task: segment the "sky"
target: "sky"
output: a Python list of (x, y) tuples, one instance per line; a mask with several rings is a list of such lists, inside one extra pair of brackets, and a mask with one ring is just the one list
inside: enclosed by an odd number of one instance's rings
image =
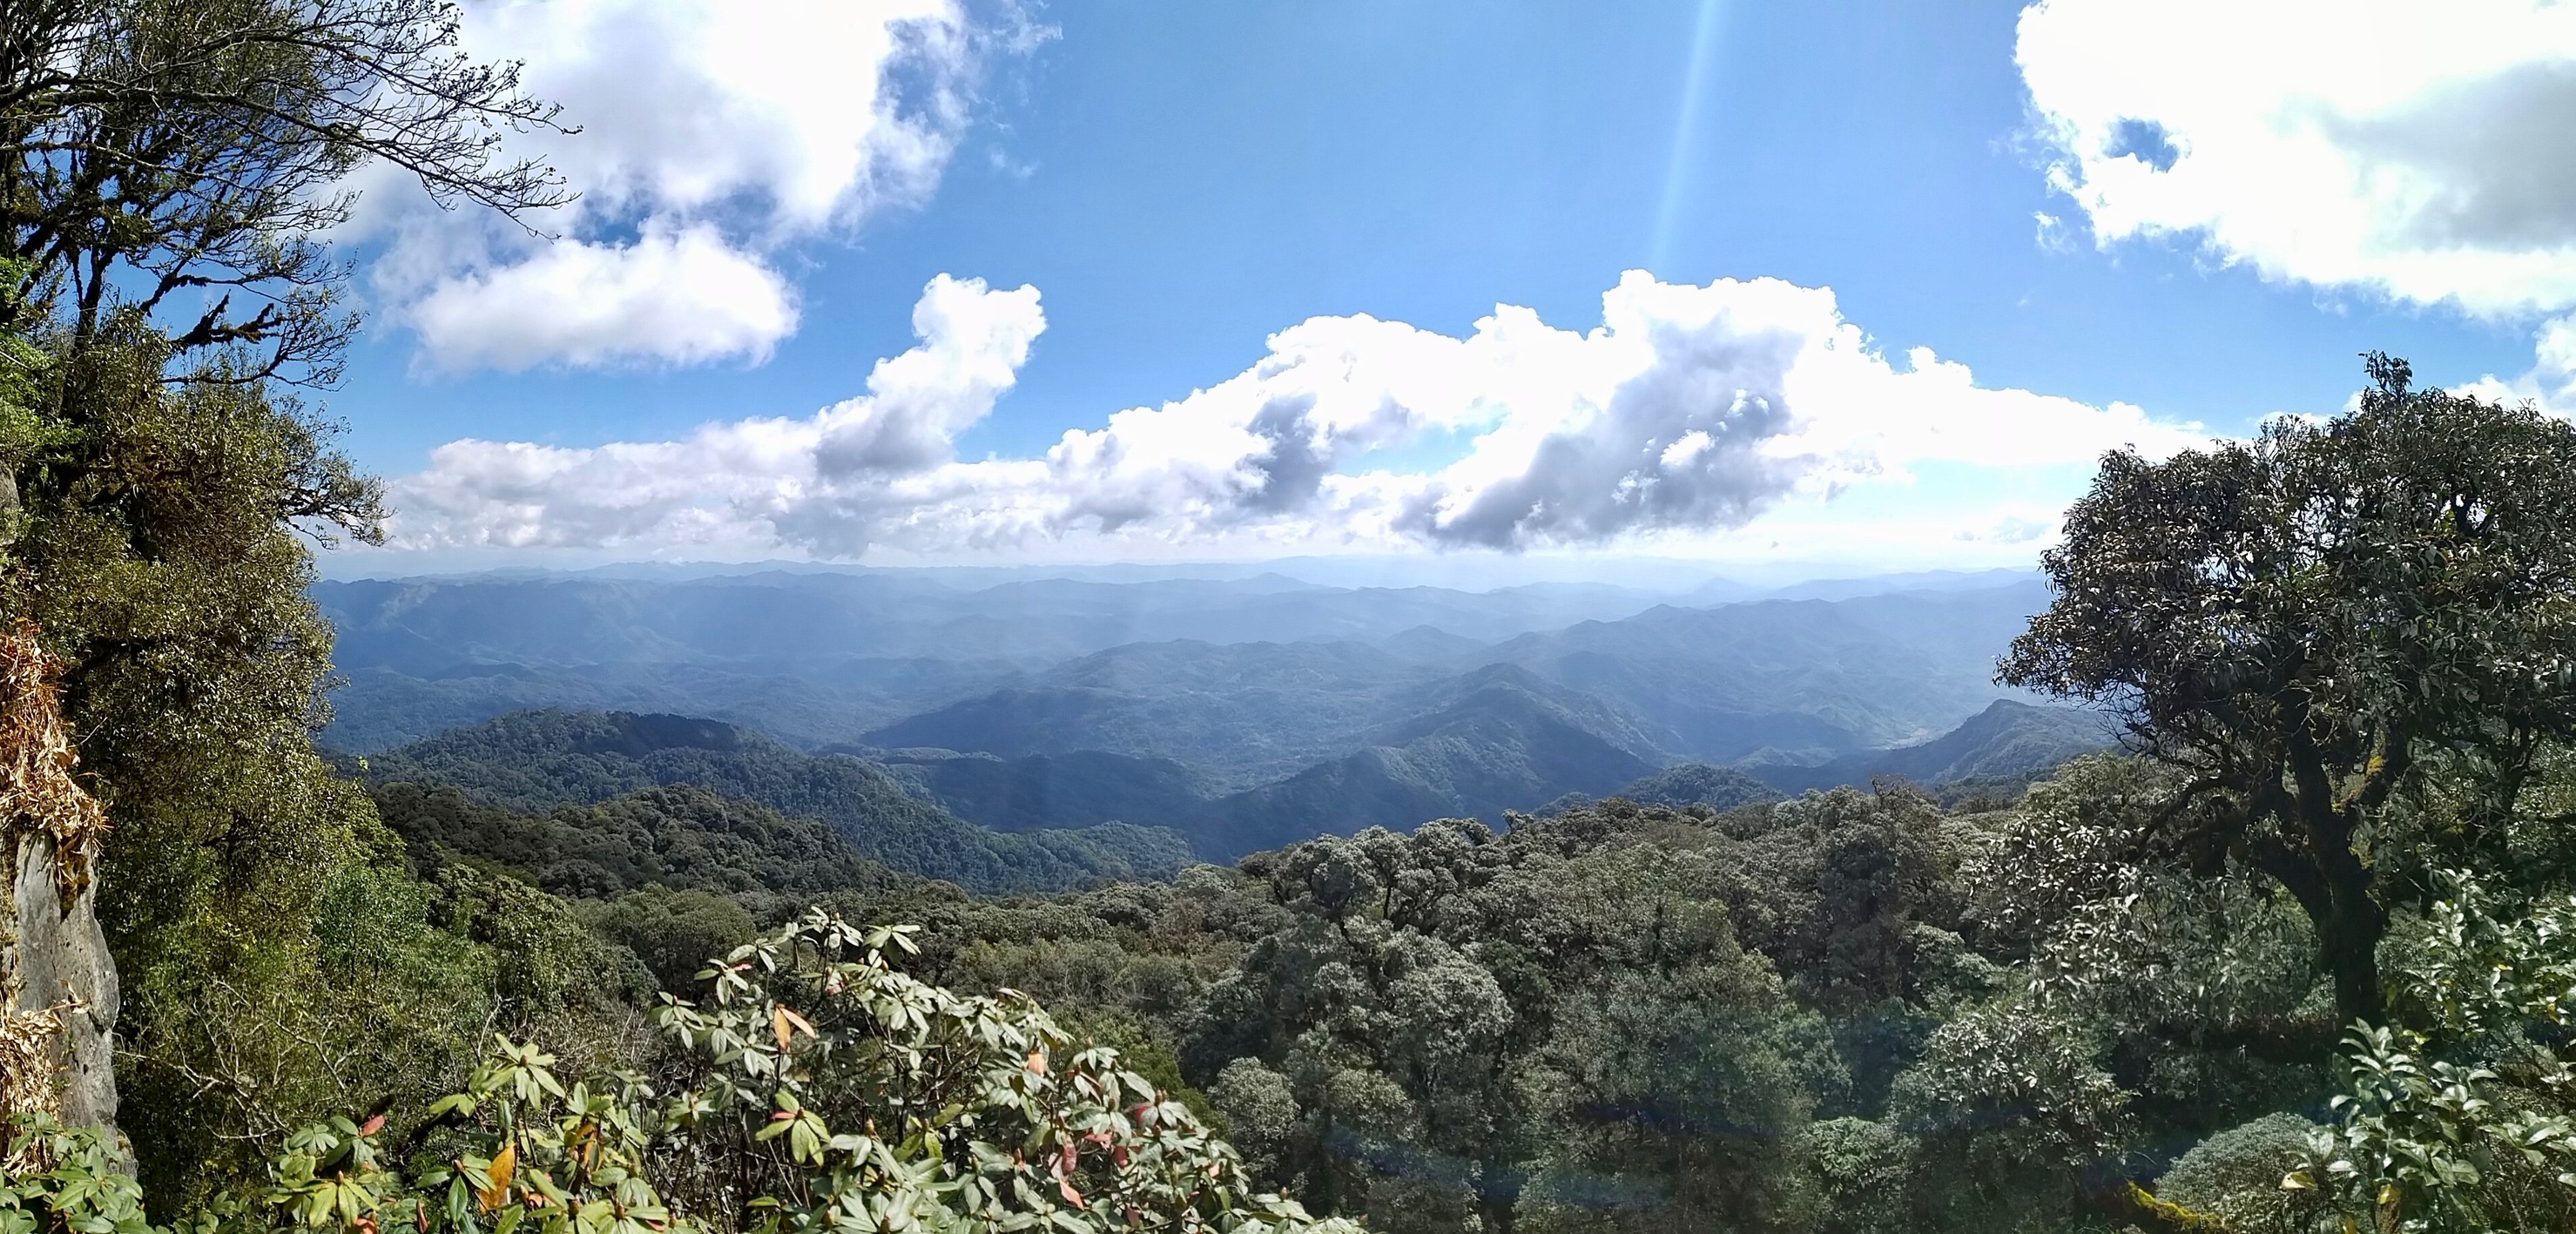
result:
[(1048, 5), (979, 0), (470, 0), (466, 50), (512, 60), (579, 132), (514, 135), (583, 195), (530, 230), (432, 206), (388, 168), (362, 170), (363, 209), (341, 236), (371, 322), (328, 409), (397, 508), (388, 548), (333, 553), (332, 574), (660, 560), (977, 564), (1255, 560), (1341, 554), (1441, 562), (1650, 559), (1898, 570), (2030, 564), (2106, 449), (2168, 455), (2282, 413), (2332, 414), (2352, 396), (2366, 349), (2408, 356), (2423, 381), (2576, 410), (2576, 84), (2576, 8), (2529, 0), (2399, 4), (2160, 0), (1493, 3), (1488, 0), (1261, 0)]

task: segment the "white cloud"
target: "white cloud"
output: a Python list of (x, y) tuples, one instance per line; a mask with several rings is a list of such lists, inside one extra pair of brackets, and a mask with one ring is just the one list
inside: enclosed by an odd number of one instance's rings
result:
[(2222, 261), (2249, 263), (2268, 278), (2365, 289), (2415, 303), (2448, 303), (2482, 316), (2544, 315), (2576, 306), (2576, 142), (2576, 5), (2535, 0), (2044, 0), (2022, 13), (2017, 53), (2045, 141), (2054, 148), (2051, 182), (2083, 210), (2100, 242), (2159, 235), (2189, 236)]
[(2529, 403), (2550, 414), (2576, 419), (2576, 315), (2547, 322), (2538, 333), (2533, 369), (2510, 381), (2490, 375), (2460, 387), (2456, 391), (2507, 404)]
[[(1644, 541), (1740, 527), (1789, 498), (1817, 498), (1866, 481), (1907, 481), (1918, 462), (2016, 468), (2085, 463), (2123, 443), (2161, 454), (2199, 441), (2198, 426), (2164, 424), (2123, 403), (2101, 408), (2027, 391), (1978, 387), (1968, 369), (1918, 349), (1895, 364), (1840, 315), (1831, 292), (1770, 280), (1670, 286), (1633, 271), (1604, 296), (1604, 325), (1585, 333), (1549, 327), (1527, 308), (1501, 307), (1461, 338), (1362, 316), (1314, 318), (1278, 333), (1252, 368), (1170, 404), (1119, 410), (1033, 457), (959, 460), (953, 443), (1009, 389), (1044, 323), (1035, 289), (991, 290), (979, 281), (933, 280), (913, 315), (921, 345), (875, 366), (866, 393), (805, 418), (713, 421), (683, 440), (576, 448), (463, 440), (438, 449), (427, 471), (396, 483), (398, 543), (417, 548), (548, 547), (698, 555), (792, 553), (848, 558), (881, 546), (908, 553), (1041, 549), (1077, 541), (1120, 552), (1196, 544), (1218, 551), (1345, 546), (1479, 546), (1518, 549)], [(1382, 451), (1450, 439), (1468, 443), (1447, 465), (1409, 470), (1379, 463)]]
[(652, 225), (633, 243), (620, 245), (569, 240), (553, 243), (517, 263), (442, 279), (412, 304), (407, 314), (446, 368), (484, 367), (514, 371), (549, 362), (595, 367), (643, 361), (689, 364), (737, 356), (761, 357), (798, 322), (793, 291), (776, 271), (728, 245), (712, 228), (697, 224), (674, 233)]
[(792, 295), (774, 257), (783, 246), (854, 226), (879, 209), (921, 201), (936, 184), (966, 120), (968, 86), (992, 39), (951, 0), (476, 0), (464, 8), (463, 45), (481, 59), (524, 61), (527, 90), (559, 104), (579, 132), (512, 134), (507, 152), (545, 158), (582, 196), (570, 209), (534, 221), (560, 238), (531, 237), (487, 217), (437, 211), (382, 168), (368, 178), (375, 192), (346, 238), (380, 244), (374, 278), (394, 317), (419, 333), (425, 362), (436, 368), (681, 364), (760, 358), (798, 326)]

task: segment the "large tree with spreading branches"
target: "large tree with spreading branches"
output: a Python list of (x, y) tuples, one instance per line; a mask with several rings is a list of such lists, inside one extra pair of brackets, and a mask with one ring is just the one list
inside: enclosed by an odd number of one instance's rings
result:
[(2576, 429), (2536, 411), (2414, 385), (2403, 360), (2368, 356), (2369, 385), (2352, 411), (2325, 421), (2276, 418), (2248, 442), (2223, 442), (2157, 462), (2125, 449), (2106, 456), (2090, 492), (2067, 513), (2064, 542), (2043, 558), (2055, 601), (2011, 647), (2000, 680), (2122, 709), (2138, 749), (2188, 770), (2188, 785), (2141, 842), (2204, 869), (2234, 860), (2278, 882), (2308, 914), (2343, 1017), (2376, 1022), (2384, 1010), (2376, 959), (2392, 899), (2409, 891), (2385, 875), (2388, 807), (2438, 760), (2475, 798), (2446, 842), (2467, 859), (2497, 849), (2512, 804), (2542, 744), (2576, 735)]

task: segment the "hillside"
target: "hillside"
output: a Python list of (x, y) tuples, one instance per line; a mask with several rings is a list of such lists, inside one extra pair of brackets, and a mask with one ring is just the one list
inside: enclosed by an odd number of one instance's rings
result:
[(1349, 755), (1224, 800), (1210, 829), (1194, 838), (1202, 854), (1225, 859), (1326, 834), (1347, 835), (1372, 825), (1404, 829), (1440, 817), (1478, 817), (1500, 825), (1505, 810), (1528, 810), (1569, 793), (1601, 793), (1634, 780), (1651, 769), (1650, 764), (1602, 739), (1583, 725), (1579, 715), (1514, 673), (1499, 675), (1429, 713), (1372, 735), (1372, 743)]
[(451, 786), (478, 800), (528, 813), (598, 802), (642, 790), (682, 784), (826, 824), (861, 854), (900, 871), (953, 881), (973, 889), (1065, 887), (1104, 877), (1148, 876), (1170, 871), (1186, 857), (1181, 840), (1167, 832), (1124, 826), (1003, 834), (964, 820), (908, 791), (883, 768), (847, 754), (811, 755), (733, 725), (678, 716), (540, 711), (513, 714), (376, 755), (367, 762), (370, 782)]
[(2071, 758), (2116, 745), (2117, 723), (2100, 713), (1999, 700), (1953, 730), (1925, 743), (1846, 756), (1814, 767), (1767, 765), (1752, 769), (1761, 780), (1787, 793), (1843, 785), (1866, 785), (1876, 776), (1894, 776), (1929, 786), (1965, 780), (2022, 777), (2047, 772)]
[(421, 856), (444, 852), (497, 866), (559, 896), (605, 898), (651, 886), (722, 893), (775, 892), (826, 894), (893, 885), (900, 876), (860, 853), (836, 831), (812, 818), (787, 816), (760, 804), (728, 799), (690, 784), (641, 789), (593, 804), (556, 806), (549, 814), (531, 814), (476, 799), (454, 786), (396, 782), (379, 783), (370, 790), (381, 818)]
[(1489, 663), (1510, 662), (1623, 710), (1661, 758), (1727, 761), (1762, 753), (1807, 762), (1940, 733), (1996, 697), (1990, 665), (2039, 596), (2025, 574), (1847, 581), (1807, 586), (1833, 598), (1750, 600), (1730, 586), (1685, 596), (1595, 585), (1535, 585), (1474, 592), (1428, 587), (1325, 587), (1278, 576), (1114, 582), (1057, 578), (993, 582), (973, 570), (770, 571), (708, 577), (549, 575), (316, 583), (311, 593), (337, 630), (334, 747), (369, 753), (514, 710), (546, 708), (699, 714), (758, 729), (803, 746), (935, 747), (1019, 756), (1089, 749), (1191, 763), (1238, 790), (1353, 751), (1358, 730), (1408, 719), (1397, 694)]
[(1389, 740), (1377, 735), (1430, 716), (1505, 670), (1547, 693), (1588, 733), (1648, 762), (1764, 760), (1810, 764), (1939, 735), (2009, 693), (1991, 684), (1994, 659), (2044, 598), (2040, 588), (2018, 577), (2010, 585), (1826, 600), (1769, 601), (1704, 608), (1658, 607), (1631, 617), (1526, 634), (1497, 645), (1461, 645), (1418, 629), (1390, 641), (1405, 653), (1363, 644), (1166, 642), (1114, 648), (1059, 665), (1011, 686), (935, 708), (867, 732), (865, 745), (934, 747), (1015, 757), (1089, 749), (1186, 763), (1237, 789), (1252, 787)]
[(1642, 759), (1601, 739), (1586, 725), (1585, 703), (1507, 666), (1497, 666), (1467, 689), (1444, 692), (1421, 714), (1362, 734), (1362, 748), (1249, 789), (1221, 795), (1183, 763), (1086, 751), (1012, 758), (919, 748), (875, 753), (892, 776), (962, 817), (999, 830), (1026, 830), (1040, 825), (1087, 826), (1113, 820), (1180, 831), (1202, 859), (1223, 860), (1321, 834), (1348, 834), (1370, 826), (1410, 828), (1432, 818), (1474, 816), (1500, 824), (1504, 811), (1532, 809), (1570, 793), (1597, 794), (1629, 782), (1650, 768)]
[(1032, 677), (1027, 683), (953, 703), (868, 732), (863, 743), (880, 748), (933, 747), (1017, 757), (1091, 750), (1190, 764), (1230, 791), (1276, 778), (1353, 749), (1355, 734), (1416, 713), (1403, 702), (1405, 689), (1440, 681), (1442, 671), (1357, 642), (1224, 644), (1185, 640), (1119, 647), (1084, 656)]
[(1703, 806), (1722, 811), (1777, 798), (1781, 795), (1760, 780), (1739, 769), (1698, 764), (1683, 764), (1653, 773), (1621, 788), (1614, 795), (1642, 804), (1675, 807)]
[(565, 664), (508, 660), (467, 660), (408, 670), (363, 662), (361, 653), (343, 649), (336, 655), (346, 682), (333, 693), (335, 719), (325, 735), (336, 748), (367, 754), (518, 710), (621, 711), (702, 715), (766, 731), (794, 743), (819, 745), (849, 740), (865, 729), (962, 695), (988, 690), (1024, 675), (1026, 669), (1012, 661), (842, 656), (827, 651), (710, 663), (695, 660)]
[(1773, 600), (1705, 608), (1659, 607), (1625, 620), (1592, 622), (1509, 640), (1486, 655), (1595, 696), (1637, 718), (1668, 758), (1718, 762), (1754, 759), (1804, 762), (1927, 738), (1957, 724), (2008, 692), (1992, 684), (1994, 660), (2032, 614), (2045, 605), (2045, 590), (2034, 582), (1996, 587), (1872, 596), (1843, 600)]
[(1208, 814), (1211, 794), (1207, 779), (1181, 763), (1078, 750), (1060, 755), (1037, 754), (1015, 759), (938, 749), (907, 749), (876, 753), (875, 758), (895, 779), (961, 817), (1002, 831), (1031, 831), (1051, 827), (1085, 828), (1112, 822), (1186, 830)]

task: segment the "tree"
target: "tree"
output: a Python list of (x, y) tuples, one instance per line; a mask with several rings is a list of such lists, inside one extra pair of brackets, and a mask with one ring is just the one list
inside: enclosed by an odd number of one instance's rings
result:
[(251, 383), (275, 377), (328, 386), (355, 319), (337, 306), (345, 270), (319, 238), (348, 219), (356, 196), (343, 182), (361, 163), (377, 159), (409, 171), (440, 203), (472, 203), (515, 215), (569, 199), (545, 166), (499, 152), (503, 132), (551, 124), (554, 108), (519, 94), (517, 66), (477, 64), (456, 50), (457, 10), (451, 0), (34, 0), (0, 9), (0, 232), (16, 265), (0, 283), (0, 330), (62, 329), (77, 349), (102, 338), (120, 316), (157, 321), (174, 360), (204, 380), (207, 355), (227, 355), (220, 379)]
[[(126, 997), (119, 1062), (144, 1183), (162, 1196), (225, 1185), (224, 1166), (250, 1163), (254, 1128), (309, 1117), (307, 1093), (341, 1095), (348, 1060), (388, 1061), (487, 1011), (446, 936), (349, 910), (400, 850), (357, 787), (334, 779), (309, 744), (329, 666), (330, 629), (310, 603), (311, 541), (380, 536), (379, 489), (330, 448), (330, 427), (281, 385), (329, 386), (355, 319), (338, 305), (348, 267), (325, 249), (323, 233), (350, 218), (349, 174), (371, 159), (403, 168), (439, 200), (521, 214), (565, 199), (551, 173), (499, 150), (508, 129), (550, 123), (551, 109), (519, 94), (515, 67), (476, 64), (457, 51), (456, 7), (447, 0), (33, 0), (0, 9), (0, 477), (0, 618), (35, 621), (46, 651), (61, 661), (64, 718), (110, 820), (96, 903)], [(421, 997), (386, 997), (373, 1014), (286, 1022), (240, 1009), (345, 1009), (372, 971), (416, 976)], [(404, 1065), (399, 1084), (438, 1084), (433, 1067)], [(335, 1059), (328, 1077), (299, 1060)]]
[(2042, 558), (2056, 598), (2013, 645), (1998, 679), (2122, 709), (2138, 748), (2184, 769), (2189, 779), (2141, 840), (2208, 870), (2230, 859), (2253, 867), (2289, 891), (2309, 916), (2344, 1019), (2377, 1022), (2383, 1011), (2376, 956), (2392, 894), (2372, 852), (2383, 808), (2438, 760), (2482, 799), (2450, 841), (2471, 852), (2497, 844), (2510, 806), (2543, 743), (2576, 732), (2576, 429), (2535, 411), (2412, 386), (2406, 363), (2373, 353), (2358, 409), (2321, 424), (2277, 418), (2248, 443), (2222, 443), (2154, 463), (2127, 449), (2108, 454), (2090, 491), (2068, 511), (2064, 543)]

